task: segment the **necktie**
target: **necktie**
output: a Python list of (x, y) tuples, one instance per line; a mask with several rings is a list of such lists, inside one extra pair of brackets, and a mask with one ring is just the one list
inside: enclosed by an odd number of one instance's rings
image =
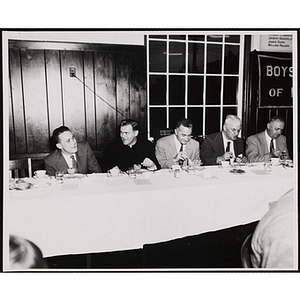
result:
[(182, 143), (179, 151), (179, 152), (183, 151), (183, 145)]
[(75, 172), (79, 171), (78, 170), (77, 163), (74, 157), (74, 155), (71, 155), (70, 157), (72, 161), (72, 168), (75, 169)]
[(230, 150), (230, 141), (228, 141), (227, 144), (226, 151), (224, 152), (229, 152)]
[(273, 139), (271, 139), (270, 146), (270, 153), (273, 153), (274, 149), (274, 146)]
[[(181, 167), (183, 165), (183, 161), (181, 158), (178, 162)], [(181, 144), (181, 146), (179, 152), (183, 151), (183, 144)]]

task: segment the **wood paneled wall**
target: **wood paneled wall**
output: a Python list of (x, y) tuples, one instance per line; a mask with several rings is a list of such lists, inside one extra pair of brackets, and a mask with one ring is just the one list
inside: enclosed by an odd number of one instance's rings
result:
[[(50, 152), (49, 140), (54, 129), (62, 125), (68, 126), (73, 132), (78, 140), (87, 140), (93, 149), (101, 153), (110, 142), (114, 139), (119, 122), (126, 117), (136, 119), (140, 124), (142, 133), (146, 131), (146, 68), (144, 47), (138, 46), (105, 45), (87, 44), (10, 41), (9, 58), (10, 87), (9, 128), (10, 154), (29, 154)], [(76, 67), (76, 78), (70, 76), (69, 67)], [(122, 115), (118, 113), (103, 101), (99, 97), (120, 111)]]

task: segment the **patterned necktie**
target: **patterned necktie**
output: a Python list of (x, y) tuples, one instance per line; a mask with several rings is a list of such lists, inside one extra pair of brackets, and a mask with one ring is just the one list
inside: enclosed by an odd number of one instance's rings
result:
[(230, 141), (228, 141), (227, 144), (226, 151), (224, 152), (229, 152), (230, 150)]
[(77, 162), (74, 157), (74, 155), (71, 155), (70, 157), (72, 161), (72, 168), (75, 169), (75, 172), (78, 172), (78, 169)]
[[(178, 162), (181, 167), (183, 165), (183, 161), (181, 158)], [(183, 151), (183, 144), (181, 144), (181, 146), (179, 152)]]
[(273, 153), (274, 149), (274, 146), (273, 139), (271, 139), (270, 146), (270, 153)]

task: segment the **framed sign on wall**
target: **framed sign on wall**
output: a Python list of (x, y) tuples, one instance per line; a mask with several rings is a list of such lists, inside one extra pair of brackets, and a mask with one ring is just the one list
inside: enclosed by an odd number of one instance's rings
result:
[(258, 83), (258, 99), (260, 108), (267, 107), (271, 108), (278, 107), (291, 107), (293, 94), (292, 93), (292, 81), (293, 75), (292, 58), (286, 57), (281, 57), (270, 55), (262, 54), (258, 54), (258, 74), (259, 78)]

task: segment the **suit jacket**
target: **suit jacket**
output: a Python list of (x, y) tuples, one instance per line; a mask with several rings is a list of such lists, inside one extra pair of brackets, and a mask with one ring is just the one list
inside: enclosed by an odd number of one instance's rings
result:
[[(201, 155), (201, 159), (204, 165), (215, 165), (216, 163), (217, 157), (221, 156), (225, 153), (224, 148), (224, 144), (222, 134), (222, 132), (218, 132), (206, 136), (202, 143), (200, 155)], [(233, 142), (235, 154), (237, 156), (241, 154), (244, 155), (244, 143), (242, 139), (238, 138)]]
[[(269, 155), (270, 151), (270, 145), (267, 144), (266, 136), (265, 135), (265, 131), (263, 131), (259, 133), (248, 137), (247, 141), (246, 142), (246, 157), (247, 155), (249, 161), (252, 162), (257, 162), (264, 161), (266, 156)], [(286, 137), (282, 135), (280, 135), (276, 140), (276, 148), (280, 150), (281, 151), (286, 151), (286, 154), (289, 155), (288, 153), (286, 141)]]
[[(169, 168), (174, 164), (173, 159), (177, 154), (178, 152), (174, 139), (174, 134), (168, 136), (160, 138), (157, 142), (155, 148), (155, 154), (158, 161), (161, 166), (161, 168)], [(185, 150), (186, 151), (188, 156), (191, 160), (200, 159), (199, 148), (199, 142), (196, 141), (192, 139), (187, 143)]]
[[(98, 173), (102, 171), (94, 155), (92, 150), (87, 142), (85, 143), (77, 143), (78, 149), (76, 155), (77, 162), (78, 168), (78, 172), (82, 174), (93, 173)], [(60, 149), (56, 149), (54, 152), (47, 156), (44, 160), (46, 169), (46, 173), (50, 176), (54, 176), (56, 171), (66, 172), (67, 174), (68, 165), (63, 156)]]

